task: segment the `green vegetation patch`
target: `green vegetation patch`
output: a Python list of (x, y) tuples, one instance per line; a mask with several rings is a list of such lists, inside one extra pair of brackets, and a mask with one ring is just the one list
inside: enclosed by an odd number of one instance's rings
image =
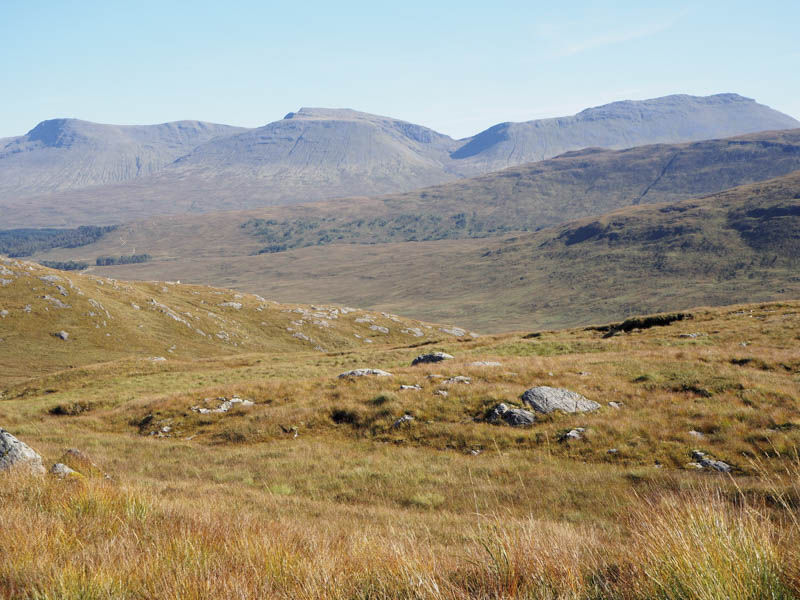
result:
[(371, 218), (341, 219), (334, 217), (312, 218), (300, 218), (288, 220), (262, 219), (252, 219), (242, 224), (241, 228), (266, 244), (254, 254), (274, 253), (299, 248), (338, 243), (374, 244), (381, 243), (471, 238), (495, 236), (519, 230), (518, 226), (496, 223), (492, 219), (473, 213), (460, 212), (453, 214), (401, 214)]
[(70, 260), (68, 261), (53, 261), (43, 260), (38, 263), (49, 268), (66, 271), (79, 271), (88, 268), (89, 264), (85, 262), (78, 262)]
[(114, 230), (116, 226), (83, 226), (73, 229), (22, 229), (0, 230), (0, 254), (6, 254), (11, 258), (30, 256), (37, 252), (49, 250), (55, 248), (75, 248), (91, 244), (99, 240), (106, 234)]
[(152, 257), (148, 254), (143, 254), (125, 255), (116, 257), (108, 256), (101, 256), (96, 259), (96, 266), (104, 266), (119, 265), (143, 263), (148, 262)]

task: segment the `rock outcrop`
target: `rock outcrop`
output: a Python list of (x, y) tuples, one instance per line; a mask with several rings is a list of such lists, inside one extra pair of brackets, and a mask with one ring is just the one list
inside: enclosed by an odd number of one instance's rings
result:
[(347, 378), (367, 376), (387, 377), (391, 377), (393, 375), (391, 373), (379, 369), (365, 368), (356, 369), (345, 372), (338, 375), (338, 378)]
[(697, 462), (691, 463), (695, 467), (710, 469), (727, 473), (731, 471), (733, 467), (723, 461), (711, 458), (705, 453), (696, 449), (692, 453), (692, 458)]
[(546, 386), (540, 386), (529, 389), (522, 395), (522, 399), (525, 404), (531, 407), (537, 412), (545, 414), (558, 410), (568, 413), (589, 412), (600, 408), (599, 404), (575, 392), (561, 388), (554, 388)]

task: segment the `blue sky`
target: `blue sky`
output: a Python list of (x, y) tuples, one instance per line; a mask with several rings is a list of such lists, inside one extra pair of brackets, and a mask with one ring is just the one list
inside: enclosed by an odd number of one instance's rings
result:
[(0, 0), (0, 137), (24, 134), (42, 119), (72, 117), (106, 123), (134, 124), (196, 119), (246, 126), (260, 126), (302, 106), (346, 107), (406, 119), (456, 137), (469, 136), (495, 123), (564, 115), (619, 99), (641, 99), (675, 93), (707, 94), (736, 91), (800, 119), (800, 46), (797, 42), (800, 2), (793, 0), (674, 2), (608, 1), (447, 2), (407, 0), (395, 3), (366, 2), (160, 1)]

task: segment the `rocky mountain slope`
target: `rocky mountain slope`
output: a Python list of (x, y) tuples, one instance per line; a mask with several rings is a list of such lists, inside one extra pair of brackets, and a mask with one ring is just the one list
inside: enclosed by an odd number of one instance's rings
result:
[(585, 110), (573, 116), (516, 123), (502, 123), (494, 126), (472, 138), (452, 156), (457, 159), (482, 168), (501, 169), (511, 165), (542, 160), (573, 150), (590, 147), (625, 148), (648, 144), (698, 140), (733, 136), (751, 132), (795, 128), (799, 121), (736, 94), (719, 94), (707, 97), (676, 95), (641, 101), (623, 101)]
[(219, 130), (208, 136), (187, 136), (169, 146), (163, 139), (172, 140), (177, 133), (157, 133), (155, 142), (144, 143), (135, 132), (146, 128), (148, 137), (168, 125), (145, 128), (123, 128), (68, 121), (44, 122), (27, 135), (4, 143), (0, 155), (0, 207), (11, 216), (5, 227), (113, 224), (153, 215), (243, 209), (348, 196), (401, 192), (554, 156), (564, 152), (589, 147), (621, 148), (656, 142), (681, 142), (799, 126), (798, 121), (735, 93), (707, 97), (674, 96), (639, 102), (627, 101), (590, 109), (572, 117), (500, 124), (471, 138), (457, 141), (419, 125), (354, 111), (306, 108), (260, 128), (245, 131)]
[(219, 136), (225, 136), (240, 132), (241, 128), (197, 121), (182, 121), (146, 126), (124, 126), (99, 124), (75, 119), (55, 119), (41, 122), (24, 136), (0, 140), (0, 199), (6, 200), (46, 193), (127, 181), (155, 173), (201, 144)]

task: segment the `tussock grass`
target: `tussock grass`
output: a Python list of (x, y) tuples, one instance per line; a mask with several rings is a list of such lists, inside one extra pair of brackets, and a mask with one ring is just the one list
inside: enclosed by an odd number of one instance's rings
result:
[[(790, 302), (692, 311), (694, 319), (602, 338), (602, 331), (573, 330), (463, 338), (429, 344), (456, 357), (436, 365), (409, 366), (421, 348), (391, 340), (328, 353), (289, 349), (175, 357), (159, 363), (131, 355), (99, 363), (56, 369), (62, 357), (36, 356), (38, 371), (23, 378), (14, 362), (3, 381), (0, 423), (52, 462), (64, 462), (86, 476), (64, 480), (2, 476), (0, 546), (0, 598), (395, 598), (471, 600), (495, 598), (786, 598), (798, 596), (798, 537), (800, 417), (796, 350), (800, 303)], [(499, 402), (519, 406), (521, 392), (535, 384), (572, 389), (602, 404), (597, 413), (541, 415), (530, 429), (486, 424), (484, 413)], [(697, 470), (688, 464), (695, 448), (734, 466), (732, 476)], [(237, 395), (255, 403), (223, 413), (198, 414), (191, 406), (217, 406), (217, 398)], [(394, 377), (339, 380), (337, 374), (360, 366), (386, 369)], [(583, 426), (583, 440), (565, 440), (563, 432)], [(444, 383), (457, 374), (471, 377), (471, 384)], [(395, 428), (394, 421), (407, 413), (415, 419)], [(500, 367), (472, 366), (474, 361), (497, 361)]]
[(779, 599), (796, 597), (800, 589), (798, 574), (798, 528), (748, 502), (727, 500), (713, 485), (638, 501), (626, 527), (612, 531), (593, 525), (496, 515), (474, 515), (468, 528), (457, 539), (417, 532), (400, 521), (387, 528), (363, 528), (337, 519), (313, 528), (263, 513), (219, 506), (171, 505), (156, 496), (95, 478), (69, 481), (4, 474), (0, 495), (4, 504), (4, 525), (0, 532), (3, 555), (0, 565), (0, 593), (5, 597), (65, 598), (352, 598), (475, 599), (482, 598)]
[(669, 497), (636, 512), (641, 525), (638, 541), (642, 550), (641, 568), (647, 580), (644, 588), (651, 597), (667, 599), (692, 598), (707, 600), (738, 599), (783, 599), (796, 598), (800, 588), (797, 545), (800, 539), (793, 522), (783, 528), (774, 523), (766, 511), (747, 504), (732, 506), (712, 490), (700, 496), (688, 497)]

